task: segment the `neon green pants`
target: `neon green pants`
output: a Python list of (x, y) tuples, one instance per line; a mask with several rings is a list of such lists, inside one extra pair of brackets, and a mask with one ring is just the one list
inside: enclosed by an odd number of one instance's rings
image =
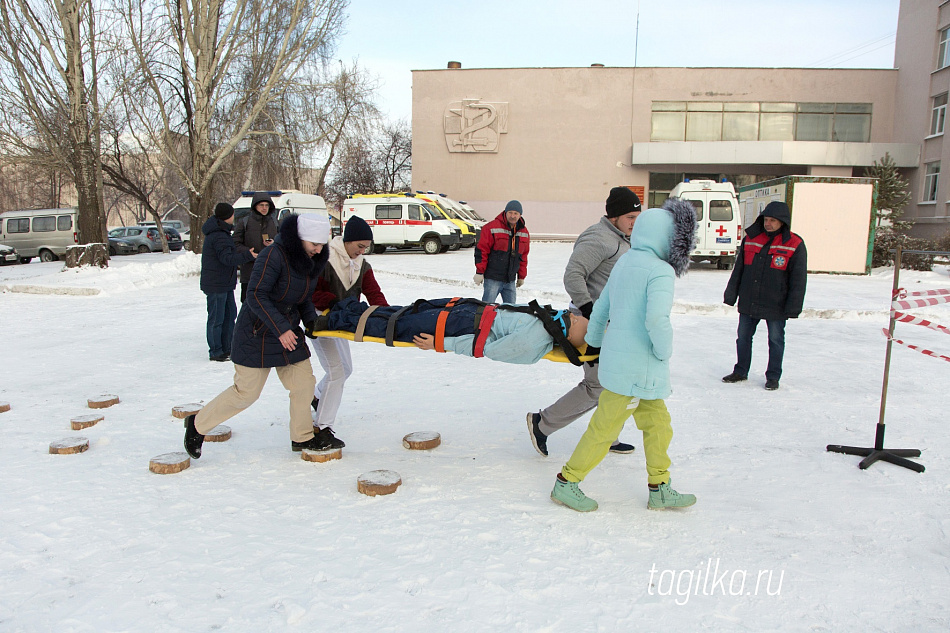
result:
[(570, 458), (561, 471), (565, 479), (572, 482), (580, 482), (603, 460), (612, 444), (618, 437), (626, 421), (632, 414), (637, 426), (642, 432), (649, 484), (669, 483), (669, 467), (671, 462), (667, 452), (673, 436), (670, 415), (663, 400), (642, 400), (636, 397), (621, 395), (604, 389), (599, 398), (598, 406), (586, 430)]

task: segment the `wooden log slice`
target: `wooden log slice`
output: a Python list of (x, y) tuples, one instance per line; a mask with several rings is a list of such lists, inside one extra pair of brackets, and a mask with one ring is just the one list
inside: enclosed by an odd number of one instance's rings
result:
[(342, 459), (342, 448), (332, 449), (320, 450), (320, 451), (305, 449), (301, 451), (301, 458), (305, 461), (322, 463), (334, 460)]
[(67, 438), (55, 441), (50, 444), (49, 449), (49, 454), (73, 454), (85, 452), (89, 447), (89, 440), (84, 437), (75, 437), (73, 438)]
[(11, 408), (10, 404), (7, 402), (0, 402), (0, 413), (9, 411)]
[(81, 415), (70, 419), (71, 430), (81, 430), (93, 426), (99, 422), (104, 420), (104, 416), (100, 414), (91, 414), (87, 415)]
[(364, 495), (373, 496), (386, 495), (394, 493), (401, 484), (401, 478), (398, 473), (388, 470), (376, 470), (363, 474), (358, 477), (358, 491)]
[(172, 416), (179, 419), (183, 419), (191, 415), (197, 414), (203, 407), (203, 405), (199, 403), (189, 403), (182, 405), (174, 406), (172, 409)]
[(209, 431), (204, 437), (204, 441), (213, 442), (224, 442), (230, 439), (232, 435), (231, 428), (225, 425), (218, 425)]
[(88, 407), (96, 409), (107, 408), (119, 403), (120, 401), (117, 395), (110, 394), (102, 394), (88, 400)]
[(159, 474), (172, 474), (180, 472), (190, 466), (190, 458), (186, 452), (173, 452), (160, 455), (151, 459), (149, 465), (149, 470), (154, 473)]
[(406, 435), (403, 439), (403, 444), (405, 448), (412, 450), (429, 450), (439, 446), (441, 442), (440, 434), (436, 432), (416, 432)]

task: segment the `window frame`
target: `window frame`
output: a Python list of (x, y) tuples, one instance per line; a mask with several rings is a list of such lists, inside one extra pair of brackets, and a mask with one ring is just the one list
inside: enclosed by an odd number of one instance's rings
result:
[(940, 161), (933, 161), (924, 164), (924, 175), (923, 184), (920, 203), (936, 203), (939, 183), (940, 167)]
[(939, 30), (937, 61), (936, 70), (940, 70), (950, 65), (950, 26), (949, 26)]
[[(930, 136), (939, 136), (944, 134), (946, 122), (946, 117), (948, 97), (947, 92), (936, 95), (932, 98), (932, 115), (930, 131)], [(942, 98), (943, 103), (938, 104), (938, 100)]]

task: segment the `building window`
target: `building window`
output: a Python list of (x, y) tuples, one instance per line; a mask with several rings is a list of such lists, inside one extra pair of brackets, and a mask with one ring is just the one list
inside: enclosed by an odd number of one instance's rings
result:
[(934, 162), (925, 164), (925, 173), (923, 190), (922, 194), (922, 202), (935, 202), (937, 199), (937, 193), (938, 181), (940, 170), (940, 162)]
[(795, 103), (743, 102), (679, 102), (665, 101), (652, 103), (651, 141), (779, 141), (870, 142), (872, 103)]
[(950, 27), (948, 27), (939, 31), (939, 44), (937, 65), (937, 69), (940, 69), (950, 65)]
[(948, 98), (948, 94), (944, 93), (933, 98), (933, 104), (932, 119), (930, 131), (930, 135), (940, 135), (944, 133), (946, 113)]

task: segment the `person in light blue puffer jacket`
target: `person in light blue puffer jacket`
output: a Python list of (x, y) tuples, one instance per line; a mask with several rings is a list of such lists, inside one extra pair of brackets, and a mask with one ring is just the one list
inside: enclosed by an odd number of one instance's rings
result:
[(585, 496), (577, 485), (604, 458), (631, 414), (643, 434), (649, 485), (648, 508), (686, 507), (695, 503), (695, 496), (678, 493), (670, 487), (668, 447), (672, 438), (670, 417), (663, 399), (671, 394), (669, 363), (673, 348), (673, 334), (670, 318), (673, 301), (674, 279), (687, 271), (696, 228), (695, 212), (689, 202), (671, 197), (660, 209), (649, 209), (639, 216), (632, 232), (630, 250), (619, 259), (593, 309), (586, 338), (587, 344), (600, 348), (599, 380), (604, 389), (590, 423), (570, 459), (559, 474), (551, 498), (578, 511), (596, 510), (597, 502)]

